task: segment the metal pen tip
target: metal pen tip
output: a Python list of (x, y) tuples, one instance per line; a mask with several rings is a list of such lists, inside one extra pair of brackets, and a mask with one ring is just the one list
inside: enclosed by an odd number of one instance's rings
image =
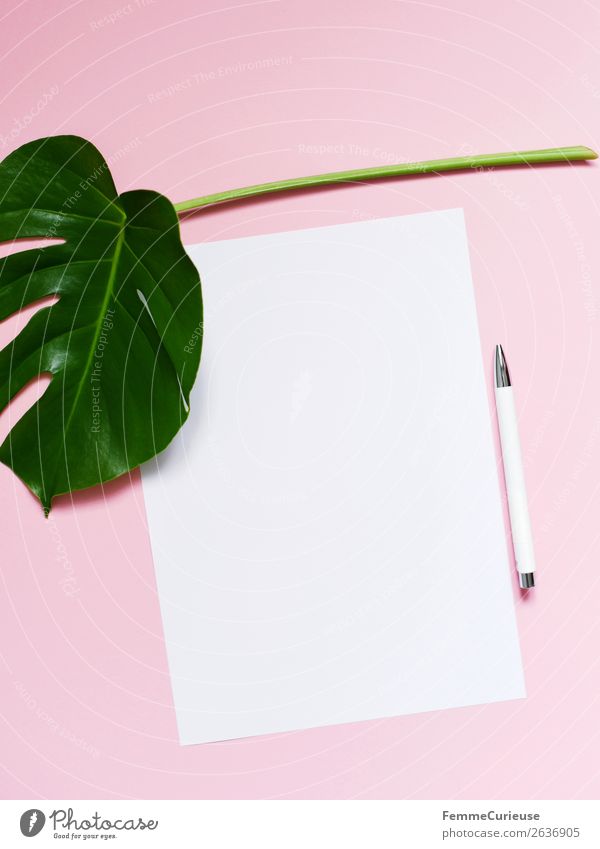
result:
[(510, 376), (502, 347), (500, 344), (496, 345), (495, 358), (495, 379), (496, 387), (504, 387), (511, 386)]

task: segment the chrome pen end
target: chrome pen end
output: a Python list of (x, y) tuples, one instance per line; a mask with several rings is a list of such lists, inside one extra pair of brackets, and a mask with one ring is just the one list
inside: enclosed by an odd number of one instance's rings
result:
[(530, 572), (528, 573), (519, 573), (519, 584), (521, 589), (532, 589), (535, 585), (534, 573)]

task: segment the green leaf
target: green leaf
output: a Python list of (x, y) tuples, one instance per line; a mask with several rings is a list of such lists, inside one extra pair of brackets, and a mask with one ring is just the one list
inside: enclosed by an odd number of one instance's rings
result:
[(0, 165), (0, 242), (24, 238), (63, 239), (64, 243), (18, 252), (0, 260), (0, 320), (47, 296), (58, 296), (58, 301), (37, 311), (16, 338), (0, 352), (0, 412), (31, 379), (48, 372), (52, 380), (40, 399), (19, 419), (0, 448), (0, 460), (14, 470), (49, 512), (53, 497), (113, 479), (156, 455), (167, 446), (188, 416), (190, 392), (199, 366), (202, 335), (202, 305), (199, 275), (181, 244), (177, 214), (169, 199), (153, 191), (137, 190), (118, 195), (105, 159), (91, 143), (74, 136), (60, 136), (31, 141), (9, 155)]
[(107, 163), (92, 144), (76, 136), (56, 136), (27, 143), (0, 162), (0, 242), (21, 239), (62, 239), (64, 243), (21, 252), (0, 260), (0, 321), (40, 299), (56, 295), (58, 302), (39, 310), (13, 342), (0, 352), (0, 413), (27, 383), (40, 374), (49, 373), (53, 379), (43, 395), (15, 425), (0, 448), (0, 461), (11, 467), (41, 501), (47, 514), (55, 495), (86, 488), (124, 474), (163, 450), (188, 417), (190, 392), (198, 370), (202, 339), (202, 302), (199, 276), (180, 241), (177, 213), (244, 198), (323, 185), (481, 168), (579, 162), (598, 158), (594, 150), (581, 146), (466, 156), (341, 171), (259, 184), (201, 196), (174, 204), (157, 192), (141, 190), (117, 194)]

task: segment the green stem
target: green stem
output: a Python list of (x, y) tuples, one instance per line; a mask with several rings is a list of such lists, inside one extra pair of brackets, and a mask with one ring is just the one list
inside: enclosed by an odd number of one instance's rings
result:
[(422, 174), (498, 166), (531, 165), (546, 163), (567, 162), (596, 159), (599, 155), (589, 148), (582, 146), (567, 147), (528, 151), (466, 156), (444, 159), (405, 163), (321, 174), (260, 184), (216, 193), (191, 199), (174, 204), (176, 211), (181, 212), (248, 197), (290, 190), (344, 182), (354, 182), (391, 177)]

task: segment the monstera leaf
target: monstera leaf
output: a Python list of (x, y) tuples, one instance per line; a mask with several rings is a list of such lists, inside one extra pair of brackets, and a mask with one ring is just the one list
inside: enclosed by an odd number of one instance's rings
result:
[(50, 384), (37, 402), (19, 419), (0, 448), (0, 460), (14, 470), (49, 512), (54, 496), (113, 479), (157, 454), (170, 442), (189, 414), (189, 396), (200, 361), (202, 309), (199, 275), (181, 244), (177, 214), (168, 198), (153, 191), (139, 190), (118, 194), (104, 158), (92, 144), (75, 136), (60, 136), (29, 142), (8, 156), (0, 165), (0, 242), (25, 238), (63, 239), (64, 243), (15, 253), (0, 260), (0, 320), (46, 296), (57, 296), (58, 301), (37, 311), (16, 338), (0, 352), (0, 411), (33, 378), (42, 373), (51, 375)]
[(202, 303), (199, 277), (180, 240), (177, 213), (242, 198), (314, 186), (447, 171), (594, 159), (598, 155), (585, 146), (466, 156), (322, 174), (233, 189), (176, 203), (153, 191), (137, 190), (118, 195), (105, 160), (91, 143), (76, 136), (57, 136), (26, 143), (0, 163), (0, 240), (61, 239), (62, 243), (13, 254), (0, 260), (0, 321), (41, 299), (53, 296), (58, 300), (38, 310), (12, 342), (0, 352), (0, 413), (30, 380), (47, 372), (52, 380), (42, 396), (15, 425), (0, 448), (0, 461), (11, 467), (40, 500), (47, 514), (55, 495), (85, 488), (115, 478), (156, 455), (170, 442), (188, 416), (190, 392), (199, 366), (202, 336)]

